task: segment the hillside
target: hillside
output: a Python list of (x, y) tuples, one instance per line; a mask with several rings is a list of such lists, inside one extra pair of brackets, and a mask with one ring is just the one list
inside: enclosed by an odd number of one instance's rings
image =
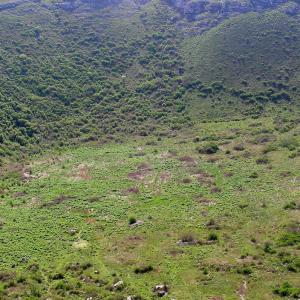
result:
[(204, 81), (220, 80), (228, 84), (235, 85), (248, 84), (256, 88), (262, 89), (271, 79), (279, 85), (288, 86), (291, 88), (298, 85), (300, 57), (298, 51), (300, 44), (299, 36), (300, 30), (300, 26), (298, 20), (279, 11), (273, 11), (266, 13), (248, 13), (231, 19), (223, 23), (202, 36), (185, 40), (185, 55), (188, 63), (189, 73)]
[[(193, 29), (198, 20), (188, 20), (170, 4), (158, 1), (142, 2), (127, 1), (119, 2), (101, 1), (101, 5), (97, 2), (43, 2), (19, 1), (15, 8), (3, 9), (1, 13), (0, 55), (1, 59), (1, 137), (0, 154), (5, 157), (25, 152), (35, 153), (49, 145), (63, 145), (92, 140), (120, 139), (128, 135), (169, 134), (173, 131), (192, 124), (195, 110), (204, 119), (223, 119), (234, 114), (236, 119), (251, 114), (256, 117), (264, 112), (264, 102), (284, 102), (292, 100), (297, 103), (298, 40), (299, 30), (297, 16), (278, 12), (284, 8), (276, 4), (275, 11), (264, 13), (248, 13), (229, 19), (203, 35), (192, 37), (186, 35), (186, 27)], [(247, 83), (251, 86), (262, 88), (262, 95), (247, 96)], [(231, 91), (239, 82), (243, 82), (242, 91)], [(222, 88), (213, 89), (216, 81), (221, 82)], [(215, 101), (205, 101), (207, 97)], [(274, 7), (265, 6), (264, 10)], [(179, 21), (185, 24), (182, 28)]]

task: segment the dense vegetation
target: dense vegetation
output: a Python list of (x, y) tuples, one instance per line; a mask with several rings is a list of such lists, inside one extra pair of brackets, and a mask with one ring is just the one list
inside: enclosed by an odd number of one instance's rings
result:
[[(266, 102), (297, 103), (298, 37), (298, 23), (283, 13), (268, 13), (262, 17), (252, 14), (244, 15), (210, 31), (207, 35), (193, 38), (186, 37), (174, 23), (179, 14), (162, 2), (154, 1), (142, 6), (132, 6), (130, 15), (125, 14), (123, 6), (113, 6), (108, 8), (75, 12), (64, 10), (54, 5), (28, 2), (12, 10), (1, 11), (0, 57), (1, 85), (0, 101), (1, 115), (0, 156), (5, 157), (29, 151), (33, 153), (50, 144), (64, 145), (81, 141), (115, 139), (125, 138), (127, 134), (146, 135), (153, 133), (160, 135), (191, 125), (195, 120), (195, 110), (202, 119), (234, 117), (240, 118), (249, 114), (255, 116), (263, 114)], [(259, 84), (259, 91), (252, 91), (253, 81), (256, 88)], [(268, 51), (274, 53), (270, 57)]]

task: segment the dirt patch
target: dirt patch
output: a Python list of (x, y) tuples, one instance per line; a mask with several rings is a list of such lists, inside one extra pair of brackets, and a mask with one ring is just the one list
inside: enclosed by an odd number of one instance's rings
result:
[(48, 208), (62, 203), (68, 200), (73, 199), (76, 197), (70, 196), (61, 195), (51, 201), (47, 203), (42, 204), (41, 207), (46, 208)]
[(164, 172), (160, 174), (160, 180), (163, 184), (164, 183), (168, 182), (171, 177), (171, 173), (169, 172)]
[(137, 171), (136, 172), (132, 172), (128, 174), (128, 178), (132, 180), (136, 180), (141, 181), (145, 178), (145, 174), (143, 172)]
[(31, 208), (34, 207), (38, 206), (40, 203), (40, 199), (39, 199), (36, 197), (32, 197), (31, 202), (30, 200), (27, 204), (27, 207)]
[(88, 218), (84, 221), (88, 224), (95, 224), (97, 220), (94, 218)]
[(210, 300), (224, 300), (224, 298), (220, 296), (214, 296), (210, 298), (208, 299)]
[(131, 187), (126, 190), (124, 192), (125, 195), (134, 194), (138, 194), (139, 192), (139, 188), (137, 187)]
[(146, 163), (142, 163), (137, 167), (137, 171), (129, 173), (128, 176), (129, 179), (134, 180), (142, 181), (151, 171), (151, 167), (147, 164)]
[(1, 271), (0, 274), (0, 281), (5, 282), (6, 282), (15, 278), (16, 274), (15, 276), (15, 273), (13, 273)]
[(138, 236), (134, 235), (135, 236), (130, 236), (126, 239), (126, 243), (128, 242), (132, 244), (138, 244), (142, 242), (143, 241), (143, 237)]
[(216, 202), (212, 200), (202, 197), (200, 197), (196, 199), (199, 204), (207, 206), (211, 206), (216, 204)]
[(73, 243), (74, 248), (78, 249), (81, 250), (79, 249), (83, 249), (87, 247), (88, 247), (88, 242), (85, 240), (79, 240)]
[(233, 173), (232, 172), (228, 172), (223, 175), (226, 177), (232, 177), (233, 175)]
[(221, 191), (221, 189), (217, 187), (212, 187), (211, 189), (211, 193), (220, 193)]
[(196, 163), (195, 159), (189, 156), (183, 156), (178, 159), (185, 165), (183, 166), (191, 167), (195, 167), (197, 163)]
[(177, 153), (174, 151), (168, 151), (164, 152), (158, 155), (159, 158), (172, 158), (177, 156)]
[(212, 157), (207, 158), (207, 162), (211, 163), (215, 163), (216, 162), (219, 160), (220, 160), (220, 158), (216, 156)]
[(88, 167), (86, 165), (82, 164), (78, 166), (77, 174), (75, 175), (75, 179), (80, 180), (90, 180), (91, 178), (90, 172)]
[(215, 185), (215, 177), (212, 175), (205, 172), (205, 171), (200, 170), (198, 171), (192, 175), (192, 176), (196, 178), (199, 183), (205, 184), (211, 186)]

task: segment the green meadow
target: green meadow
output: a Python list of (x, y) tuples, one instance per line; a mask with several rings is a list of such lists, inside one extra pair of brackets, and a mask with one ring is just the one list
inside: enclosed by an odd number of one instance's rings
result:
[(276, 120), (267, 117), (259, 119), (247, 119), (236, 121), (201, 123), (195, 128), (172, 135), (157, 138), (149, 137), (132, 139), (118, 143), (93, 143), (71, 148), (49, 151), (42, 155), (33, 156), (28, 162), (8, 166), (2, 183), (1, 210), (1, 234), (0, 255), (3, 268), (0, 274), (0, 285), (1, 299), (80, 299), (152, 299), (157, 297), (153, 289), (157, 284), (165, 284), (168, 289), (165, 299), (253, 299), (278, 299), (286, 293), (291, 299), (299, 294), (299, 193), (300, 168), (299, 149), (299, 125), (291, 121), (288, 134), (276, 129)]

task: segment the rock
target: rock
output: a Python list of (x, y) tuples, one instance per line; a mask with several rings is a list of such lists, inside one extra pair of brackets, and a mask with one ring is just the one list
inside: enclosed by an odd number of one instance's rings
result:
[(144, 222), (140, 220), (138, 220), (134, 223), (129, 225), (131, 226), (129, 227), (134, 227), (139, 226), (144, 224)]
[(185, 241), (180, 240), (176, 243), (180, 246), (184, 246), (195, 245), (199, 244), (199, 241), (195, 240)]
[(163, 284), (159, 284), (161, 285), (156, 285), (153, 290), (153, 291), (158, 297), (162, 297), (168, 294), (169, 289), (167, 285)]
[(113, 289), (116, 290), (121, 290), (123, 288), (124, 284), (125, 283), (121, 280), (117, 282), (118, 283), (113, 284)]
[(75, 235), (78, 231), (76, 228), (72, 228), (68, 230), (68, 232), (71, 236)]

